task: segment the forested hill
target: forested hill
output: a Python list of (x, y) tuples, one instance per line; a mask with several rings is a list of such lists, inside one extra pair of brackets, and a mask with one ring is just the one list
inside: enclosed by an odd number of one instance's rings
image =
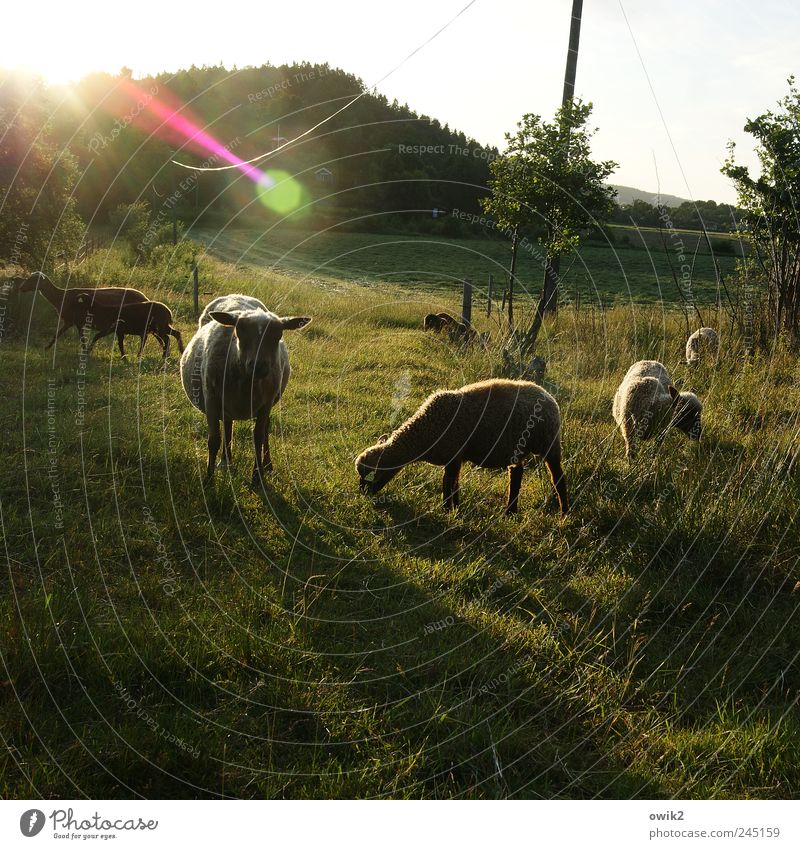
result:
[[(67, 89), (44, 89), (39, 82), (18, 80), (12, 91), (4, 85), (5, 114), (24, 101), (30, 116), (32, 99), (38, 101), (39, 128), (31, 121), (28, 132), (44, 129), (53, 144), (71, 151), (84, 175), (77, 187), (78, 209), (84, 219), (103, 220), (117, 205), (143, 199), (154, 205), (190, 174), (170, 164), (175, 148), (182, 148), (176, 158), (186, 162), (225, 165), (224, 156), (214, 156), (214, 144), (224, 147), (245, 161), (305, 132), (361, 93), (360, 99), (297, 144), (259, 164), (260, 168), (282, 169), (296, 175), (309, 201), (329, 197), (321, 206), (341, 211), (385, 214), (396, 210), (453, 207), (476, 210), (488, 176), (488, 162), (497, 154), (462, 134), (379, 94), (366, 92), (363, 82), (351, 74), (325, 65), (299, 64), (228, 70), (223, 67), (197, 67), (133, 81), (125, 68), (119, 75), (93, 74)], [(254, 203), (252, 183), (238, 171), (204, 173), (178, 200), (179, 213), (188, 218), (207, 207), (230, 216)], [(192, 126), (202, 129), (209, 136), (186, 140)], [(180, 122), (168, 118), (177, 109)]]

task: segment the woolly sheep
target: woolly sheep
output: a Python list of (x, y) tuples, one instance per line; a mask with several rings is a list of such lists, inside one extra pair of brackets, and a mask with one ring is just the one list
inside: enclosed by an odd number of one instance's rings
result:
[(260, 483), (263, 471), (272, 470), (269, 446), (269, 418), (272, 407), (279, 401), (290, 377), (288, 350), (282, 338), (283, 331), (303, 327), (312, 320), (307, 317), (280, 317), (268, 310), (262, 302), (254, 298), (239, 294), (219, 297), (207, 305), (200, 318), (198, 330), (187, 346), (181, 359), (182, 384), (189, 399), (206, 416), (208, 424), (208, 454), (207, 479), (212, 477), (221, 441), (219, 422), (224, 421), (223, 466), (230, 463), (233, 420), (255, 419), (253, 434), (255, 461), (252, 480), (255, 487)]
[(516, 513), (525, 457), (529, 454), (542, 456), (549, 470), (563, 516), (568, 510), (567, 486), (561, 465), (560, 412), (557, 401), (541, 387), (531, 382), (494, 379), (465, 386), (459, 390), (435, 392), (425, 401), (413, 416), (392, 433), (361, 453), (355, 463), (362, 491), (377, 493), (406, 465), (420, 460), (444, 467), (443, 502), (445, 510), (455, 509), (459, 503), (459, 474), (464, 460), (489, 469), (509, 468), (506, 513)]
[(686, 361), (689, 366), (696, 366), (708, 358), (716, 364), (719, 355), (720, 341), (717, 332), (711, 327), (701, 327), (688, 338), (686, 345)]
[(620, 428), (626, 445), (626, 457), (632, 462), (635, 456), (637, 439), (648, 439), (659, 433), (663, 434), (672, 426), (676, 426), (693, 439), (699, 439), (701, 434), (701, 420), (702, 404), (695, 394), (690, 392), (678, 392), (666, 368), (660, 362), (644, 360), (633, 364), (626, 374), (615, 395), (613, 403), (613, 417)]

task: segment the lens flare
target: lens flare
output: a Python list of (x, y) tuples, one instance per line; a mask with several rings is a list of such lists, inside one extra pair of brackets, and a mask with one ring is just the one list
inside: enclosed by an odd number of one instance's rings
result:
[(166, 128), (206, 154), (210, 154), (217, 160), (223, 160), (234, 165), (255, 184), (257, 196), (264, 207), (280, 215), (286, 215), (306, 205), (310, 198), (306, 188), (286, 171), (275, 169), (264, 171), (238, 157), (211, 135), (180, 113), (181, 109), (168, 105), (151, 91), (145, 92), (130, 80), (125, 80), (123, 86), (129, 96), (161, 121), (161, 126)]
[(266, 179), (257, 183), (257, 190), (258, 198), (264, 207), (277, 214), (284, 216), (305, 207), (309, 200), (308, 192), (289, 172), (278, 169), (269, 169), (263, 174)]

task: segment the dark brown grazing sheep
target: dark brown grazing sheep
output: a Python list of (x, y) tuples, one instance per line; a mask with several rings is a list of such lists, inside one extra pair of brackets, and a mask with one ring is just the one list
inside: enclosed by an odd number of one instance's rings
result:
[(60, 289), (47, 276), (40, 272), (33, 272), (19, 287), (19, 292), (39, 291), (57, 311), (63, 323), (49, 343), (45, 347), (45, 351), (72, 326), (76, 327), (80, 336), (85, 326), (94, 324), (94, 313), (98, 311), (108, 312), (120, 308), (125, 304), (147, 301), (147, 296), (140, 291), (134, 289), (118, 287)]
[(452, 316), (446, 312), (442, 312), (437, 314), (429, 314), (424, 317), (424, 330), (432, 330), (436, 332), (440, 332), (445, 329), (449, 329), (458, 326), (458, 321)]
[(163, 351), (163, 359), (167, 358), (169, 347), (169, 336), (176, 338), (180, 352), (184, 350), (181, 334), (173, 325), (173, 318), (171, 310), (164, 303), (146, 301), (145, 302), (125, 304), (119, 308), (97, 310), (94, 314), (94, 326), (97, 331), (89, 346), (89, 352), (99, 339), (115, 331), (121, 356), (125, 358), (123, 341), (124, 335), (136, 335), (142, 338), (138, 356), (141, 357), (148, 333), (152, 333), (160, 341)]
[(506, 513), (517, 513), (519, 494), (526, 455), (533, 454), (543, 457), (551, 476), (562, 514), (566, 514), (569, 508), (566, 482), (561, 465), (560, 412), (557, 401), (539, 385), (530, 382), (495, 379), (468, 385), (456, 391), (440, 391), (430, 396), (413, 416), (392, 433), (359, 455), (355, 462), (362, 490), (375, 494), (406, 465), (420, 460), (444, 467), (443, 493), (444, 507), (448, 511), (459, 505), (459, 474), (464, 460), (485, 468), (494, 469), (508, 467), (509, 473)]

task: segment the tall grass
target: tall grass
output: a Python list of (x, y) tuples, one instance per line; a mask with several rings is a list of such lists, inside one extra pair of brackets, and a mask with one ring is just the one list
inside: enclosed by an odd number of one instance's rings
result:
[[(645, 306), (563, 311), (543, 328), (539, 349), (549, 362), (545, 383), (562, 404), (567, 474), (575, 510), (561, 523), (546, 475), (535, 462), (524, 477), (520, 516), (503, 516), (503, 475), (470, 468), (463, 474), (461, 510), (453, 517), (440, 511), (440, 468), (409, 467), (372, 501), (359, 493), (352, 458), (412, 411), (430, 391), (499, 373), (499, 345), (464, 352), (420, 328), (424, 313), (457, 307), (447, 292), (318, 280), (204, 260), (207, 290), (251, 292), (280, 312), (314, 315), (309, 328), (288, 338), (294, 374), (272, 424), (274, 472), (261, 492), (250, 490), (249, 424), (236, 423), (233, 469), (204, 485), (205, 425), (182, 393), (175, 354), (163, 369), (153, 341), (141, 362), (122, 363), (109, 342), (82, 365), (75, 337), (63, 337), (54, 353), (40, 350), (56, 319), (46, 308), (34, 316), (29, 335), (0, 344), (0, 386), (5, 402), (0, 517), (4, 539), (0, 629), (0, 733), (6, 746), (0, 788), (2, 796), (325, 797), (788, 797), (800, 786), (797, 623), (798, 387), (797, 359), (788, 351), (746, 359), (724, 323), (722, 364), (690, 372), (681, 362), (686, 329), (681, 313)], [(657, 357), (705, 401), (703, 440), (697, 445), (674, 433), (629, 467), (609, 413), (613, 392), (631, 361)], [(129, 277), (174, 307), (187, 337), (193, 324), (186, 270), (155, 267)], [(121, 282), (127, 271), (111, 251), (80, 272), (95, 282)]]

